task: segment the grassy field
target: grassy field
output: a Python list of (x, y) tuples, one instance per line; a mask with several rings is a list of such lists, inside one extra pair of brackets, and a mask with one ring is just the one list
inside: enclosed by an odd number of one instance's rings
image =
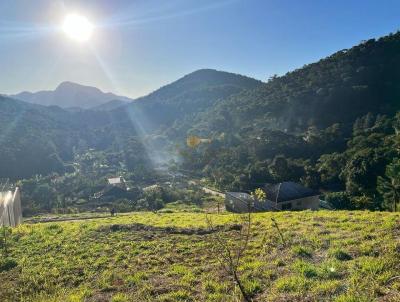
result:
[[(216, 234), (204, 234), (198, 230), (207, 227), (204, 213), (135, 213), (125, 216), (88, 220), (23, 225), (13, 230), (9, 240), (8, 258), (2, 257), (0, 264), (0, 301), (218, 301), (241, 301), (240, 293), (222, 268), (213, 252), (211, 238)], [(254, 213), (249, 248), (240, 266), (240, 273), (247, 291), (257, 301), (400, 301), (400, 262), (400, 214), (373, 212), (326, 211), (304, 212)], [(211, 215), (215, 224), (234, 224), (240, 218), (236, 215), (224, 213)], [(284, 246), (271, 221), (271, 217), (275, 218), (287, 243)], [(221, 231), (221, 235), (235, 242), (238, 235), (236, 230)], [(140, 228), (135, 223), (143, 224)], [(181, 228), (188, 232), (180, 232)]]

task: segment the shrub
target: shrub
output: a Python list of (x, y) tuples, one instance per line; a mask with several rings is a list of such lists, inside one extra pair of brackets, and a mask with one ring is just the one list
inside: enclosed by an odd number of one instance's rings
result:
[(353, 206), (349, 195), (345, 192), (331, 192), (333, 193), (328, 193), (324, 195), (325, 200), (333, 206), (333, 208), (338, 209), (353, 209)]

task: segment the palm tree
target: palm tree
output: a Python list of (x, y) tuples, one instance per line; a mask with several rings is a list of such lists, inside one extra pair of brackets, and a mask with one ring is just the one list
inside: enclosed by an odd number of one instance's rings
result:
[(378, 190), (383, 197), (386, 202), (393, 204), (393, 212), (397, 211), (397, 204), (400, 200), (400, 159), (393, 159), (393, 162), (386, 167), (385, 177), (378, 176)]

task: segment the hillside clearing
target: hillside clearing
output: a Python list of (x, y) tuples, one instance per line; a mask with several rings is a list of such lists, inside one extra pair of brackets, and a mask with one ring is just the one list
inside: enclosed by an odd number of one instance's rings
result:
[[(221, 267), (212, 252), (212, 248), (204, 214), (196, 213), (168, 213), (158, 214), (143, 212), (129, 215), (82, 221), (22, 225), (14, 229), (9, 240), (9, 258), (0, 260), (0, 296), (3, 301), (240, 301), (239, 293)], [(254, 213), (250, 246), (240, 269), (246, 288), (256, 301), (400, 301), (400, 263), (400, 214), (394, 213), (350, 211), (305, 212)], [(240, 221), (237, 214), (212, 214), (213, 223), (235, 225)], [(284, 247), (271, 222), (271, 217), (275, 218), (288, 244)], [(237, 227), (220, 230), (234, 242), (237, 235)]]

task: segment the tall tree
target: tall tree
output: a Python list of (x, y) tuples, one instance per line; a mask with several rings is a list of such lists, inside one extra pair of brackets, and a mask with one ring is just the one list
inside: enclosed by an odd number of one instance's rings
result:
[(396, 157), (393, 162), (386, 167), (385, 177), (379, 176), (378, 179), (378, 190), (383, 197), (386, 204), (392, 204), (393, 211), (397, 211), (397, 205), (400, 200), (400, 159)]

